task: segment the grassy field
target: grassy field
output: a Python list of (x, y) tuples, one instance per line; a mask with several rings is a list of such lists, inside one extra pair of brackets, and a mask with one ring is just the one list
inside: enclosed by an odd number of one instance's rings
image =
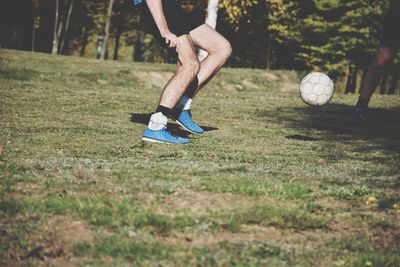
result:
[(203, 136), (187, 135), (175, 125), (171, 125), (177, 135), (190, 137), (192, 144), (185, 146), (153, 145), (141, 143), (141, 134), (157, 102), (162, 84), (174, 70), (174, 66), (109, 62), (68, 57), (0, 50), (0, 266), (377, 266), (400, 266), (400, 96), (374, 96), (369, 122), (357, 125), (347, 119), (357, 96), (337, 93), (330, 104), (322, 108), (311, 108), (302, 103), (296, 92), (298, 76), (293, 72), (240, 69), (224, 69), (194, 102), (193, 117), (208, 130)]

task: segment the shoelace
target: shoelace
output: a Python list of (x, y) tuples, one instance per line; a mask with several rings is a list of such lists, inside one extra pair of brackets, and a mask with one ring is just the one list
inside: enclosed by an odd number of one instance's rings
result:
[(178, 137), (174, 135), (170, 132), (168, 130), (164, 129), (165, 133), (170, 137), (176, 140), (177, 140), (181, 139), (179, 138)]

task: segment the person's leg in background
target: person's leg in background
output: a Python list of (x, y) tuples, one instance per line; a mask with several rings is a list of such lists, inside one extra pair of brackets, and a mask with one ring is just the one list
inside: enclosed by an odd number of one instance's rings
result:
[(351, 116), (352, 120), (357, 121), (362, 121), (367, 119), (366, 113), (368, 112), (368, 105), (372, 96), (380, 81), (382, 76), (394, 59), (397, 49), (400, 45), (400, 35), (398, 26), (400, 23), (400, 1), (396, 0), (391, 0), (384, 17), (384, 21), (382, 29), (381, 43), (369, 67), (362, 86), (360, 96), (356, 107)]

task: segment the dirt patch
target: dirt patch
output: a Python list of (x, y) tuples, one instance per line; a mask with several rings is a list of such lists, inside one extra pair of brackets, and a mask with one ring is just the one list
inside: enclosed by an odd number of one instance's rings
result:
[(90, 241), (94, 238), (89, 227), (89, 226), (81, 221), (74, 220), (66, 216), (56, 216), (49, 219), (45, 228), (45, 232), (43, 236), (39, 237), (38, 247), (41, 248), (35, 255), (32, 255), (39, 264), (43, 266), (53, 265), (54, 266), (63, 266), (67, 267), (71, 266), (75, 266), (74, 258), (70, 249), (70, 245), (79, 241)]
[(148, 72), (138, 72), (136, 76), (138, 76), (137, 77), (141, 83), (149, 85), (152, 87), (157, 87), (161, 88), (165, 86), (166, 82), (172, 77), (173, 73), (171, 72), (159, 72), (152, 71)]
[(31, 192), (37, 191), (40, 186), (39, 184), (31, 182), (20, 182), (13, 185), (13, 189), (17, 190), (18, 191), (33, 191)]
[(206, 247), (215, 245), (222, 242), (238, 243), (245, 242), (255, 242), (253, 241), (264, 242), (275, 243), (282, 239), (282, 232), (273, 227), (263, 228), (259, 227), (259, 231), (254, 232), (234, 233), (227, 231), (222, 231), (214, 234), (210, 234), (197, 236), (193, 235), (194, 236), (186, 235), (185, 238), (186, 243), (193, 247)]
[(249, 80), (244, 80), (242, 83), (242, 84), (245, 88), (252, 89), (257, 89), (260, 87), (257, 84)]
[(324, 207), (324, 208), (335, 209), (339, 209), (344, 210), (349, 209), (351, 208), (351, 204), (348, 201), (335, 199), (320, 199), (315, 202), (316, 205), (320, 205)]
[(232, 232), (224, 230), (218, 232), (202, 234), (190, 233), (174, 233), (168, 237), (156, 237), (152, 240), (167, 245), (201, 248), (213, 246), (223, 242), (235, 243), (258, 242), (264, 242), (281, 247), (302, 247), (306, 246), (311, 248), (319, 246), (322, 240), (327, 240), (335, 237), (339, 237), (343, 234), (336, 232), (332, 232), (320, 230), (306, 231), (284, 230), (273, 227), (264, 227), (256, 225), (241, 225), (241, 232)]
[(295, 92), (299, 90), (299, 85), (296, 83), (290, 82), (286, 82), (286, 80), (283, 84), (282, 89), (283, 92)]
[(233, 85), (235, 84), (224, 82), (226, 81), (221, 81), (221, 87), (226, 90), (228, 91), (235, 92), (242, 90), (243, 90), (243, 86), (240, 84)]
[(94, 238), (89, 227), (89, 226), (84, 223), (65, 216), (56, 216), (49, 219), (42, 227), (38, 227), (38, 230), (32, 234), (25, 240), (19, 241), (30, 245), (24, 250), (11, 246), (10, 240), (1, 240), (9, 243), (8, 250), (1, 256), (5, 258), (0, 261), (5, 266), (18, 266), (23, 262), (28, 260), (34, 263), (35, 266), (77, 266), (70, 248), (71, 244), (80, 241), (90, 241)]
[(57, 216), (50, 218), (48, 222), (46, 227), (47, 231), (51, 233), (55, 233), (58, 241), (62, 243), (66, 243), (80, 241), (90, 241), (93, 237), (90, 229), (88, 225), (81, 221), (74, 220), (65, 216)]
[(281, 77), (282, 85), (281, 90), (284, 92), (297, 92), (299, 89), (299, 84), (296, 82), (295, 82), (288, 77), (284, 76)]
[(141, 200), (151, 205), (152, 204), (160, 206), (160, 203), (165, 203), (169, 207), (176, 209), (183, 209), (198, 213), (207, 212), (229, 211), (234, 209), (250, 207), (256, 203), (255, 199), (248, 198), (230, 193), (214, 193), (206, 191), (197, 192), (182, 188), (169, 195), (164, 195), (149, 193), (139, 193), (137, 197)]
[(276, 81), (280, 79), (278, 76), (270, 72), (266, 71), (264, 73), (263, 71), (263, 76), (270, 81)]

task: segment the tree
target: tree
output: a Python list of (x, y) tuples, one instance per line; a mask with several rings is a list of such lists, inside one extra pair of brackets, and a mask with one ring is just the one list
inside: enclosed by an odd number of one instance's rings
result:
[(54, 30), (53, 37), (52, 54), (64, 53), (69, 32), (71, 17), (72, 12), (74, 7), (74, 0), (62, 0), (60, 3), (60, 0), (55, 0), (55, 9)]
[(59, 21), (59, 0), (55, 0), (55, 11), (54, 28), (53, 39), (52, 54), (58, 54), (58, 45), (59, 37), (58, 39)]
[(114, 1), (115, 0), (109, 0), (109, 4), (108, 9), (106, 22), (105, 27), (105, 35), (103, 45), (101, 51), (101, 59), (106, 59), (106, 57), (107, 43), (109, 38), (110, 32), (110, 28), (112, 12)]
[(70, 0), (68, 4), (68, 12), (66, 17), (66, 21), (64, 24), (63, 35), (59, 51), (62, 53), (64, 53), (65, 48), (65, 44), (67, 40), (69, 31), (71, 16), (73, 10), (74, 4), (74, 0)]
[(243, 15), (247, 13), (247, 7), (252, 6), (258, 3), (258, 0), (222, 0), (221, 7), (224, 8), (228, 17), (228, 21), (229, 21), (238, 29), (239, 22), (239, 18), (243, 16)]
[(365, 65), (370, 63), (368, 59), (374, 54), (378, 45), (379, 33), (382, 23), (382, 15), (387, 5), (386, 1), (360, 0), (354, 0), (343, 3), (339, 3), (335, 1), (326, 1), (325, 5), (316, 5), (317, 9), (321, 10), (322, 20), (328, 20), (332, 25), (326, 33), (320, 37), (326, 40), (317, 48), (314, 44), (308, 47), (316, 52), (314, 57), (320, 59), (315, 65), (327, 72), (331, 73), (334, 77), (344, 75), (347, 79), (345, 93), (355, 93), (357, 85), (359, 69), (365, 69)]

